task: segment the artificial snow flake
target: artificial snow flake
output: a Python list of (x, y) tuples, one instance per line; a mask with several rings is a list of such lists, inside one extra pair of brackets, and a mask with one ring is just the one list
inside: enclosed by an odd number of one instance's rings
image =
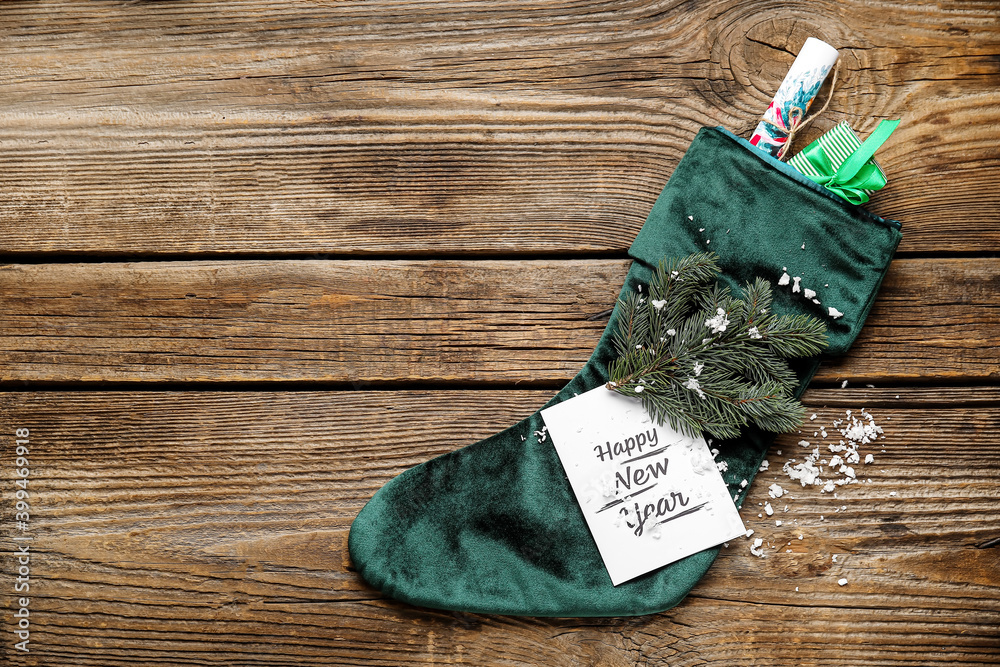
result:
[(828, 312), (830, 316), (834, 319), (838, 319), (843, 316), (844, 313), (835, 308), (831, 306), (832, 307), (828, 307)]
[(688, 378), (687, 382), (683, 386), (688, 389), (694, 391), (698, 394), (700, 398), (705, 399), (706, 395), (702, 389), (701, 390), (700, 384), (696, 378)]
[(805, 298), (809, 299), (813, 299), (816, 295), (817, 293), (813, 290), (808, 288), (804, 288), (803, 290), (803, 294)]
[(778, 498), (780, 497), (785, 493), (781, 486), (776, 483), (772, 483), (768, 490), (770, 498)]
[(870, 464), (874, 462), (874, 458), (872, 454), (870, 453), (866, 455), (864, 461), (865, 464)]
[(670, 336), (674, 336), (676, 334), (676, 330), (674, 329), (668, 329), (666, 333)]
[(845, 578), (840, 578), (837, 583), (841, 586), (844, 586), (848, 584), (848, 580)]
[(711, 333), (716, 334), (727, 331), (726, 329), (730, 322), (724, 309), (720, 307), (716, 311), (716, 316), (705, 321), (705, 326), (711, 329)]
[(641, 386), (636, 386), (634, 390), (637, 393), (641, 393), (645, 388), (646, 387), (639, 385)]
[(820, 470), (815, 464), (816, 457), (811, 455), (806, 457), (806, 460), (793, 466), (790, 460), (784, 465), (783, 470), (791, 480), (799, 480), (803, 487), (818, 484), (822, 481), (819, 477)]
[(779, 279), (777, 284), (780, 286), (784, 286), (789, 284), (791, 278), (787, 272), (782, 274), (782, 275)]
[(760, 339), (763, 337), (756, 326), (748, 328), (748, 337), (755, 339)]
[(662, 309), (662, 307), (668, 302), (665, 300), (655, 300), (655, 299), (650, 301), (650, 302), (657, 310)]
[(764, 507), (765, 513), (769, 516), (773, 515), (773, 509), (770, 503), (768, 502), (763, 505), (765, 506)]
[(800, 292), (801, 288), (800, 283), (801, 281), (801, 277), (793, 277), (793, 281), (792, 292), (796, 293)]
[(696, 377), (700, 376), (704, 368), (705, 364), (701, 362), (696, 362), (693, 367), (693, 370)]

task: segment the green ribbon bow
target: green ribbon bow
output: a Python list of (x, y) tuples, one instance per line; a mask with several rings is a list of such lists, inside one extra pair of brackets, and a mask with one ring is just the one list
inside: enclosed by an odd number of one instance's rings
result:
[(899, 124), (901, 120), (883, 120), (864, 142), (836, 170), (819, 141), (814, 141), (800, 153), (819, 172), (820, 176), (805, 175), (853, 204), (864, 204), (870, 199), (866, 191), (877, 191), (886, 185), (885, 177), (874, 163), (869, 162), (875, 153), (889, 137)]

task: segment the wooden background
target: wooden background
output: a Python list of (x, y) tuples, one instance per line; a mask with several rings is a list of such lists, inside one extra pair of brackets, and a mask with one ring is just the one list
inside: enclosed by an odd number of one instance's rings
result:
[[(1000, 663), (1000, 170), (1000, 12), (995, 2), (533, 1), (128, 2), (39, 0), (0, 3), (0, 468), (3, 551), (0, 555), (0, 663), (15, 665), (652, 665), (955, 665)], [(887, 433), (866, 484), (844, 488), (838, 499), (801, 489), (789, 503), (790, 531), (743, 511), (748, 525), (772, 542), (793, 541), (758, 560), (742, 542), (729, 546), (685, 602), (667, 613), (631, 619), (532, 619), (427, 611), (386, 599), (354, 574), (344, 550), (350, 521), (382, 483), (419, 462), (482, 438), (534, 411), (586, 361), (628, 266), (626, 249), (698, 127), (717, 124), (748, 135), (807, 35), (842, 49), (841, 82), (831, 104), (800, 145), (843, 119), (864, 135), (883, 117), (904, 121), (879, 158), (891, 181), (870, 209), (903, 222), (904, 240), (862, 337), (847, 358), (824, 366), (805, 399), (826, 425), (849, 409), (869, 408)], [(30, 654), (14, 651), (14, 535), (32, 535)], [(31, 428), (31, 522), (27, 534), (14, 528), (14, 428)], [(748, 509), (763, 501), (798, 438), (784, 437), (751, 490)]]

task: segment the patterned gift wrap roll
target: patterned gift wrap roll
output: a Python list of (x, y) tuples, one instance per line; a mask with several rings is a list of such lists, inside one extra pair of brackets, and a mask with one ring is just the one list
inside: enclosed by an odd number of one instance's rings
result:
[(793, 124), (797, 124), (802, 121), (825, 79), (837, 61), (838, 53), (832, 46), (820, 40), (810, 37), (806, 41), (785, 77), (763, 117), (767, 122), (761, 120), (750, 139), (750, 143), (771, 155), (777, 157), (787, 141), (788, 132)]

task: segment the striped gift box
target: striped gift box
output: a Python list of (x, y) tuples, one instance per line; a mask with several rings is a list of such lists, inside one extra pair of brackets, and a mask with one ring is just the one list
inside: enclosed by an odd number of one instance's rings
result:
[[(846, 121), (843, 121), (822, 135), (806, 148), (799, 152), (787, 162), (807, 176), (818, 178), (822, 175), (806, 160), (805, 155), (811, 147), (817, 144), (821, 146), (833, 165), (835, 170), (856, 150), (862, 145), (861, 140)], [(885, 180), (885, 174), (873, 159), (866, 163), (874, 166)], [(867, 194), (871, 195), (873, 191), (865, 190)]]

